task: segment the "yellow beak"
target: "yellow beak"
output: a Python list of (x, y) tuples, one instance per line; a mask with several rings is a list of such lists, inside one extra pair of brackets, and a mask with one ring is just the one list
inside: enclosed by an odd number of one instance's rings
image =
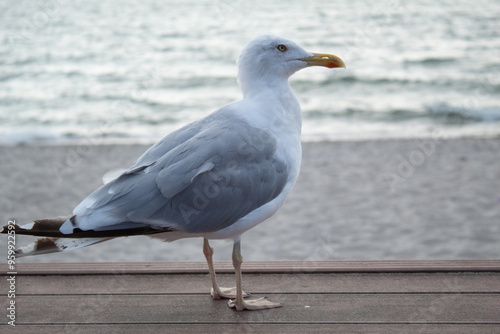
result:
[(322, 66), (330, 68), (346, 68), (345, 64), (341, 58), (337, 56), (329, 54), (317, 53), (313, 53), (312, 57), (298, 59), (305, 62), (309, 65), (306, 66)]

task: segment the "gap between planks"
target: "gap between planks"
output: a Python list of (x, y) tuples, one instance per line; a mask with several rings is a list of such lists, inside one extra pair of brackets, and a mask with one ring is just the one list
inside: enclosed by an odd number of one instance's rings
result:
[[(500, 272), (500, 260), (425, 260), (411, 261), (396, 260), (392, 261), (310, 261), (248, 262), (243, 264), (242, 272), (247, 273), (416, 273), (439, 272)], [(203, 262), (157, 262), (139, 263), (115, 262), (111, 263), (98, 262), (94, 263), (24, 263), (16, 265), (17, 275), (106, 275), (126, 274), (128, 275), (139, 274), (203, 274), (208, 272), (207, 264)], [(231, 262), (219, 262), (214, 264), (218, 273), (230, 273), (235, 272)], [(3, 264), (2, 271), (5, 273), (9, 272), (7, 265)]]

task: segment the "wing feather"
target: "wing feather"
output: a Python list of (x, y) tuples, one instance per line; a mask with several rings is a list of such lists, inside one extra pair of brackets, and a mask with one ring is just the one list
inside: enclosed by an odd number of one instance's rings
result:
[[(278, 196), (288, 181), (288, 172), (286, 164), (275, 156), (277, 142), (269, 133), (251, 126), (239, 118), (226, 115), (208, 118), (173, 133), (152, 147), (128, 170), (112, 181), (100, 187), (86, 198), (74, 210), (73, 228), (77, 227), (84, 231), (89, 230), (110, 230), (135, 223), (146, 224), (158, 227), (168, 227), (190, 233), (212, 232), (231, 225), (245, 215)], [(71, 222), (66, 221), (61, 228), (68, 232)]]

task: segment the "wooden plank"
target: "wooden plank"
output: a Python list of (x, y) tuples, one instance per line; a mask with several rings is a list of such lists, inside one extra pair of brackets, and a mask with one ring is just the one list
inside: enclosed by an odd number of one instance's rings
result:
[[(500, 260), (435, 260), (431, 261), (307, 261), (301, 262), (291, 261), (269, 262), (251, 262), (243, 263), (243, 272), (250, 273), (281, 273), (285, 272), (302, 273), (379, 273), (412, 272), (500, 272)], [(69, 275), (78, 274), (82, 275), (107, 274), (189, 274), (208, 273), (207, 264), (203, 262), (197, 263), (176, 262), (164, 263), (160, 262), (140, 263), (96, 263), (25, 263), (17, 264), (16, 269), (18, 275)], [(234, 271), (232, 264), (228, 262), (220, 262), (215, 265), (218, 272), (230, 273)], [(6, 264), (1, 267), (2, 272), (8, 272)]]
[[(438, 292), (451, 293), (455, 292), (470, 293), (500, 293), (500, 273), (443, 273), (355, 274), (251, 274), (246, 273), (243, 277), (243, 282), (248, 292), (255, 293), (408, 293), (433, 293)], [(207, 293), (210, 288), (210, 279), (208, 274), (172, 275), (161, 275), (78, 275), (18, 276), (16, 280), (17, 295), (56, 294), (167, 294), (171, 293), (182, 294), (200, 294)], [(219, 274), (218, 278), (221, 286), (235, 286), (235, 278), (233, 274)], [(8, 292), (8, 283), (4, 278), (0, 283), (0, 293)]]
[[(284, 302), (283, 308), (259, 312), (235, 312), (227, 307), (226, 301), (213, 301), (208, 294), (210, 282), (205, 263), (141, 263), (35, 264), (20, 264), (16, 276), (16, 304), (17, 326), (13, 328), (0, 323), (0, 331), (8, 333), (62, 333), (79, 331), (97, 333), (167, 332), (200, 333), (212, 332), (223, 333), (248, 332), (299, 333), (347, 332), (352, 333), (393, 333), (410, 332), (447, 333), (500, 332), (500, 261), (387, 261), (365, 262), (279, 262), (247, 263), (244, 276), (245, 287), (256, 298), (269, 294), (269, 299)], [(217, 267), (228, 274), (220, 274), (219, 279), (225, 285), (235, 285), (231, 263), (218, 263)], [(0, 287), (6, 293), (8, 289), (6, 280), (1, 280)], [(0, 307), (6, 308), (8, 299), (3, 297)]]
[(373, 323), (359, 324), (346, 323), (342, 324), (261, 324), (240, 322), (236, 324), (97, 324), (29, 325), (22, 325), (14, 327), (0, 325), (1, 333), (11, 334), (80, 333), (132, 334), (141, 333), (149, 334), (168, 333), (199, 334), (214, 333), (226, 334), (241, 333), (258, 333), (289, 334), (317, 333), (388, 334), (414, 333), (457, 334), (486, 333), (500, 333), (500, 325), (490, 324), (409, 324), (406, 323), (386, 324)]
[[(206, 295), (95, 295), (73, 296), (20, 296), (16, 298), (17, 324), (100, 324), (110, 323), (119, 324), (186, 324), (190, 323), (221, 324), (231, 323), (270, 324), (382, 323), (445, 324), (500, 324), (500, 296), (493, 294), (375, 294), (278, 294), (269, 296), (271, 300), (284, 302), (284, 307), (263, 312), (236, 312), (228, 308), (224, 300), (215, 301)], [(3, 299), (1, 304), (4, 310), (8, 301)]]

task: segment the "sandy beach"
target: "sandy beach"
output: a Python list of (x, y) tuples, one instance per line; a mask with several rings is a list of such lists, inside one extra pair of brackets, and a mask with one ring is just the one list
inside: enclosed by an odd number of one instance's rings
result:
[[(436, 138), (408, 140), (350, 141), (304, 143), (302, 170), (297, 184), (290, 198), (275, 216), (245, 234), (242, 241), (243, 258), (248, 261), (271, 260), (371, 260), (398, 259), (483, 259), (500, 258), (500, 138), (476, 138), (444, 139)], [(69, 214), (82, 199), (102, 183), (101, 176), (110, 169), (127, 167), (147, 149), (148, 145), (95, 145), (87, 144), (67, 146), (48, 145), (1, 146), (0, 179), (2, 194), (0, 201), (0, 218), (3, 226), (13, 219), (22, 224), (37, 219)], [(131, 237), (118, 239), (73, 252), (22, 258), (17, 262), (86, 262), (109, 261), (204, 261), (201, 249), (201, 239), (184, 239), (169, 244), (143, 237)], [(224, 241), (214, 242), (216, 250), (215, 257), (217, 261), (230, 261), (231, 244)], [(33, 237), (17, 237), (17, 246), (26, 245)], [(7, 252), (6, 236), (0, 239), (2, 254)]]

